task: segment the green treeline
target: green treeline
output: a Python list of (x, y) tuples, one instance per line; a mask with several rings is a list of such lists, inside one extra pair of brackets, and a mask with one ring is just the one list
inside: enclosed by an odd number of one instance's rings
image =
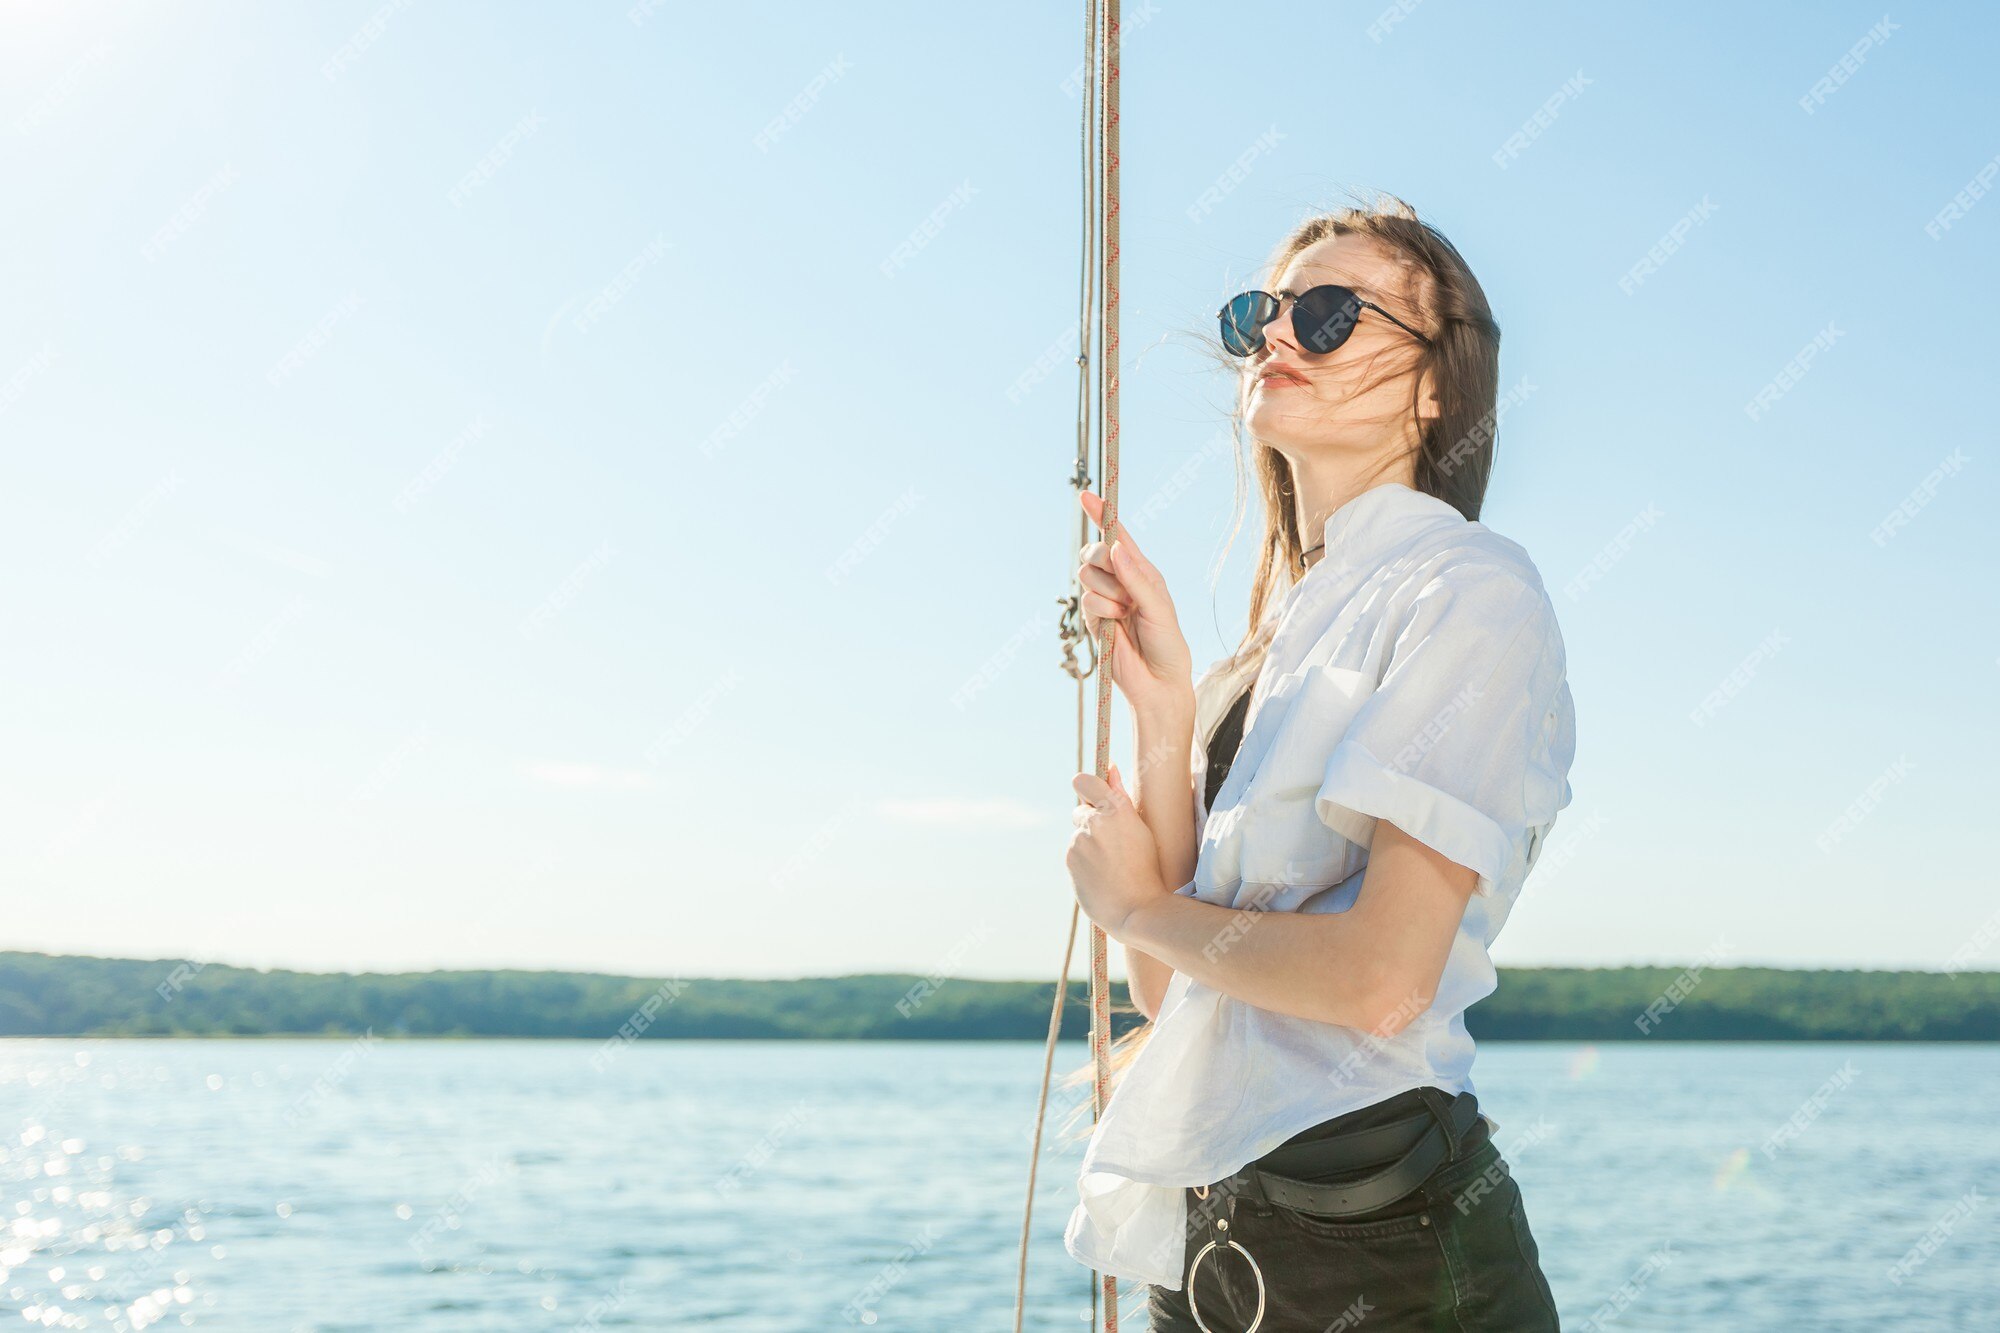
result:
[[(332, 1035), (609, 1038), (620, 1033), (652, 1038), (1043, 1039), (1047, 1029), (1054, 984), (880, 974), (786, 980), (668, 979), (535, 971), (332, 974), (255, 970), (174, 960), (148, 961), (0, 952), (0, 1036), (189, 1036)], [(1501, 969), (1498, 992), (1472, 1009), (1467, 1024), (1477, 1038), (1593, 1040), (2000, 1040), (2000, 973), (1723, 968), (1619, 967)], [(1080, 1038), (1087, 1027), (1085, 984), (1073, 980), (1063, 1031)], [(1130, 1011), (1113, 1015), (1119, 1032), (1141, 1020)]]

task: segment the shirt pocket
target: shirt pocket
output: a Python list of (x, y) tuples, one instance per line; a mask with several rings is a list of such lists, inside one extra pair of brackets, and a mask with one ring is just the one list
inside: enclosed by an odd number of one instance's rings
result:
[[(1365, 852), (1337, 834), (1320, 819), (1314, 803), (1334, 751), (1374, 689), (1375, 681), (1363, 671), (1313, 664), (1275, 680), (1261, 711), (1274, 714), (1275, 728), (1242, 797), (1240, 827), (1242, 876), (1246, 882), (1320, 887), (1341, 882), (1365, 864)], [(1261, 715), (1257, 725), (1270, 725)]]

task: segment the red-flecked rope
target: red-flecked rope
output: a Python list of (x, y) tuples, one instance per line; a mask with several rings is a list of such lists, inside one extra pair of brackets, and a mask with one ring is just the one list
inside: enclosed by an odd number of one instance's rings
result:
[[(1079, 329), (1078, 457), (1072, 484), (1086, 486), (1092, 409), (1100, 422), (1101, 533), (1113, 533), (1117, 520), (1118, 479), (1119, 297), (1118, 154), (1120, 0), (1102, 0), (1101, 23), (1099, 0), (1086, 0), (1086, 75), (1083, 116), (1084, 217)], [(1052, 1007), (1034, 1128), (1017, 1274), (1014, 1331), (1021, 1333), (1025, 1308), (1026, 1269), (1038, 1168), (1055, 1050), (1058, 1043), (1080, 910), (1074, 902), (1063, 962)], [(1089, 930), (1093, 1124), (1100, 1119), (1110, 1096), (1110, 1028), (1107, 936), (1093, 921)], [(1111, 681), (1109, 671), (1097, 671), (1095, 773), (1108, 782), (1110, 765)], [(1093, 1330), (1101, 1294), (1104, 1333), (1117, 1333), (1119, 1316), (1116, 1277), (1097, 1273), (1091, 1289)], [(1093, 297), (1103, 313), (1096, 325), (1102, 340), (1094, 398), (1088, 390), (1093, 326)], [(1108, 618), (1099, 628), (1092, 669), (1110, 658), (1117, 623)], [(1083, 760), (1085, 673), (1068, 667), (1078, 680), (1077, 765)], [(1079, 544), (1088, 537), (1088, 521), (1079, 517)]]
[[(1117, 532), (1119, 465), (1119, 197), (1118, 193), (1119, 141), (1119, 0), (1104, 0), (1105, 9), (1102, 142), (1104, 207), (1100, 229), (1103, 248), (1102, 407), (1104, 425), (1101, 532), (1108, 537)], [(1092, 1042), (1095, 1064), (1093, 1120), (1100, 1119), (1110, 1096), (1108, 945), (1105, 932), (1093, 922), (1091, 929)], [(1108, 781), (1110, 761), (1111, 671), (1099, 669), (1096, 711), (1096, 775)], [(1101, 1275), (1105, 1333), (1118, 1333), (1117, 1279), (1109, 1273)], [(1117, 622), (1107, 617), (1100, 629), (1099, 663), (1109, 662)]]

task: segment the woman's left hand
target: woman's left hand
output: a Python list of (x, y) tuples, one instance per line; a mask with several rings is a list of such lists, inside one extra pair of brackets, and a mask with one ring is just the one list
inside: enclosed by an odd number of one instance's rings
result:
[(1111, 936), (1119, 938), (1133, 911), (1172, 894), (1161, 879), (1156, 841), (1113, 765), (1108, 783), (1091, 772), (1078, 773), (1072, 783), (1080, 799), (1073, 816), (1076, 829), (1065, 857), (1079, 903), (1088, 916)]

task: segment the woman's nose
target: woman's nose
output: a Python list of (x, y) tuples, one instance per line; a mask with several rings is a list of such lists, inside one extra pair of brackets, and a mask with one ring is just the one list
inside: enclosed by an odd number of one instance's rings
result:
[(1303, 351), (1297, 340), (1292, 318), (1292, 307), (1288, 301), (1281, 306), (1280, 313), (1262, 327), (1261, 331), (1265, 340), (1267, 352), (1276, 350), (1281, 347), (1290, 355), (1299, 355)]

